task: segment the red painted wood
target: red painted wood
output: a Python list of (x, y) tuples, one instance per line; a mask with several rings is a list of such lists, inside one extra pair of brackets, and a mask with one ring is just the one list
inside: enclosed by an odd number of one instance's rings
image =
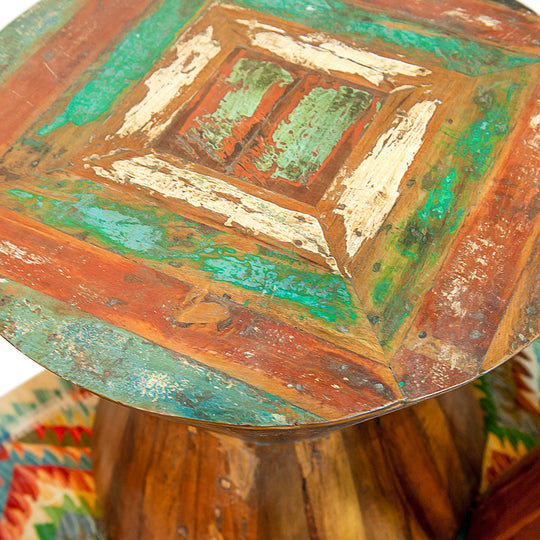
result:
[(5, 152), (8, 148), (41, 113), (49, 105), (63, 92), (74, 79), (84, 71), (111, 42), (117, 40), (120, 32), (150, 4), (152, 0), (117, 0), (108, 3), (106, 9), (100, 0), (90, 0), (76, 15), (18, 70), (0, 89), (0, 153)]
[[(405, 385), (406, 396), (413, 398), (432, 393), (457, 384), (476, 375), (510, 301), (523, 271), (534, 249), (540, 229), (540, 215), (537, 210), (540, 181), (540, 158), (535, 120), (540, 114), (540, 85), (538, 85), (523, 113), (521, 122), (514, 134), (513, 141), (525, 141), (517, 151), (510, 151), (495, 174), (494, 179), (474, 207), (416, 317), (414, 324), (392, 364), (395, 374)], [(425, 355), (421, 344), (414, 351), (407, 347), (419, 336), (426, 341), (426, 349), (431, 346), (431, 354)]]
[(399, 397), (400, 393), (388, 368), (286, 324), (271, 320), (258, 313), (102, 249), (97, 248), (3, 208), (0, 212), (0, 272), (9, 277), (55, 298), (153, 341), (284, 397), (304, 408), (312, 407), (333, 419), (389, 405)]
[(540, 84), (536, 89), (528, 106), (523, 112), (521, 126), (515, 131), (515, 140), (527, 142), (517, 151), (511, 151), (497, 173), (495, 179), (476, 205), (460, 233), (456, 243), (416, 319), (416, 328), (427, 332), (429, 336), (449, 342), (480, 360), (487, 350), (514, 290), (521, 273), (534, 248), (536, 238), (540, 229), (540, 215), (537, 210), (540, 187), (540, 157), (536, 130), (531, 127), (534, 118), (540, 114)]

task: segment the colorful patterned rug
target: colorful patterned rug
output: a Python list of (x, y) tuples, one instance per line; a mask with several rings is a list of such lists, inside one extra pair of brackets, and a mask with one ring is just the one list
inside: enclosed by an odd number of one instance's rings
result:
[(484, 454), (482, 477), (480, 493), (484, 492), (492, 481), (506, 468), (521, 458), (540, 441), (540, 340), (537, 340), (534, 344), (515, 356), (509, 361), (476, 381), (474, 385), (485, 415), (487, 439)]
[(27, 383), (0, 399), (0, 540), (104, 540), (91, 470), (90, 451), (91, 429), (97, 398), (47, 372), (39, 375)]
[[(102, 540), (106, 537), (97, 502), (91, 470), (90, 441), (92, 424), (97, 398), (49, 373), (43, 373), (0, 399), (0, 540)], [(540, 342), (474, 383), (486, 417), (487, 441), (485, 451), (481, 492), (503, 470), (521, 457), (540, 440)]]

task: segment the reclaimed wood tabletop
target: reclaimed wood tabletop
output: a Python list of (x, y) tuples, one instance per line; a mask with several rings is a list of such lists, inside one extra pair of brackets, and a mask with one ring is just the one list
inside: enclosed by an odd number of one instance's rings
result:
[(21, 351), (54, 372), (104, 397), (139, 409), (185, 419), (244, 426), (291, 426), (360, 421), (469, 382), (527, 345), (539, 334), (540, 26), (536, 15), (477, 0), (376, 0), (226, 0), (44, 0), (0, 32), (0, 333)]

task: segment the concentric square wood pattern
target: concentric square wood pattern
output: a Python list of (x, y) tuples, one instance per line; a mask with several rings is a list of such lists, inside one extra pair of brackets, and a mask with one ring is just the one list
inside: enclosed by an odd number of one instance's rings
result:
[(289, 426), (363, 419), (466, 382), (506, 359), (538, 335), (538, 189), (540, 165), (539, 25), (536, 16), (471, 0), (459, 5), (422, 0), (410, 6), (391, 1), (365, 2), (123, 0), (102, 3), (95, 0), (46, 0), (0, 34), (0, 147), (0, 215), (1, 333), (22, 351), (64, 377), (112, 399), (155, 412), (203, 421), (258, 426)]

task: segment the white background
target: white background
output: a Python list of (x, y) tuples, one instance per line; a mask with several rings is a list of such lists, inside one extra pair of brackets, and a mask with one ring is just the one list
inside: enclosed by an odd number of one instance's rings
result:
[[(39, 372), (42, 368), (19, 352), (1, 337), (0, 340), (0, 396)], [(36, 3), (36, 0), (0, 0), (0, 28), (2, 28), (12, 20), (31, 6)], [(538, 13), (540, 12), (540, 0), (521, 0), (523, 4), (527, 5)]]

